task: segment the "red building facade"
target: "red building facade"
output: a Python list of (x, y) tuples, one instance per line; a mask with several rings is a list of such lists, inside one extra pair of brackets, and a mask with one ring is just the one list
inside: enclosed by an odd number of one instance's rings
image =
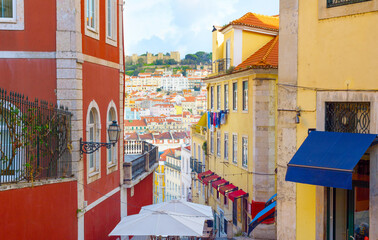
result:
[[(54, 0), (50, 1), (40, 0), (0, 0), (2, 8), (0, 12), (0, 88), (21, 93), (32, 99), (36, 98), (67, 107), (72, 114), (71, 124), (72, 156), (72, 178), (48, 180), (34, 183), (23, 182), (2, 184), (0, 188), (0, 214), (4, 216), (0, 222), (0, 239), (107, 239), (110, 232), (121, 219), (121, 194), (126, 194), (126, 189), (122, 190), (123, 178), (123, 137), (110, 150), (103, 148), (91, 154), (80, 154), (80, 141), (108, 142), (107, 128), (114, 119), (122, 128), (123, 124), (123, 86), (124, 82), (122, 14), (123, 2), (119, 0)], [(128, 212), (124, 206), (123, 215)]]

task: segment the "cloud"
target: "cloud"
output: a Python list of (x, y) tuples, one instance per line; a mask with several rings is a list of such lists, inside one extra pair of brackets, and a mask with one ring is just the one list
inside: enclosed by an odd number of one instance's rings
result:
[(155, 53), (159, 52), (180, 51), (182, 58), (185, 54), (203, 50), (209, 52), (211, 49), (211, 31), (213, 25), (222, 25), (226, 24), (232, 20), (240, 17), (249, 11), (268, 14), (259, 10), (266, 9), (270, 5), (275, 5), (271, 14), (277, 14), (278, 10), (278, 0), (172, 0), (127, 0), (124, 13), (125, 25), (125, 40), (126, 54), (129, 55), (136, 53), (141, 54), (147, 51)]

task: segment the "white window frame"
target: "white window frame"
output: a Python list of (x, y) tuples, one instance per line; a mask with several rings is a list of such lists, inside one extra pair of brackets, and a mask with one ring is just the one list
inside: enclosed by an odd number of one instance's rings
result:
[[(243, 93), (242, 100), (242, 106), (243, 104), (242, 108), (243, 112), (248, 112), (248, 90), (249, 86), (247, 85), (249, 85), (248, 80), (246, 80), (242, 82), (242, 89)], [(245, 87), (245, 82), (246, 84), (246, 90)]]
[(117, 47), (117, 35), (118, 31), (117, 26), (117, 21), (118, 9), (117, 0), (106, 0), (106, 43), (111, 45)]
[[(237, 111), (238, 107), (238, 85), (237, 81), (236, 81), (232, 83), (232, 101), (233, 99), (232, 104), (233, 104), (232, 107), (233, 111)], [(236, 89), (235, 87), (236, 85)]]
[[(238, 144), (238, 135), (235, 133), (233, 133), (232, 136), (232, 162), (235, 164), (237, 164)], [(235, 141), (236, 139), (236, 143)]]
[(214, 109), (214, 86), (211, 86), (210, 89), (210, 107), (213, 111)]
[(229, 106), (229, 84), (227, 83), (225, 84), (224, 85), (224, 110), (228, 110)]
[[(93, 38), (99, 40), (100, 33), (99, 18), (99, 0), (84, 0), (84, 14), (85, 12), (84, 23), (85, 35)], [(89, 10), (88, 5), (89, 2), (93, 2), (94, 6), (94, 19), (95, 17), (94, 23), (94, 27), (89, 26), (87, 23), (88, 23), (87, 19), (89, 18), (88, 13)]]
[(24, 0), (12, 0), (13, 10), (13, 14), (12, 18), (0, 18), (0, 30), (24, 30)]
[(217, 131), (217, 156), (220, 157), (221, 157), (221, 131)]
[(221, 108), (221, 86), (219, 85), (217, 85), (217, 110), (220, 110)]
[(229, 154), (229, 136), (228, 132), (224, 132), (224, 159), (227, 160), (228, 160)]
[[(118, 148), (119, 145), (117, 141), (117, 143), (109, 149), (107, 149), (107, 167), (109, 168), (116, 167), (118, 164), (117, 158)], [(118, 122), (118, 118), (117, 109), (115, 104), (114, 101), (111, 101), (108, 106), (107, 113), (106, 118), (107, 116), (107, 131), (110, 124), (112, 124), (113, 119), (114, 120)], [(109, 117), (112, 110), (114, 114), (114, 116), (112, 116), (112, 119), (109, 119)], [(107, 135), (107, 142), (110, 142), (108, 134)]]
[[(88, 107), (86, 123), (86, 141), (91, 141), (90, 134), (90, 128), (93, 127), (93, 132), (94, 130), (93, 141), (96, 142), (101, 142), (101, 117), (98, 105), (97, 104), (94, 100), (92, 100)], [(91, 154), (87, 154), (87, 175), (90, 183), (100, 177), (101, 167), (101, 149), (100, 147), (97, 151)], [(90, 122), (90, 115), (91, 111), (94, 111), (95, 115), (94, 116), (94, 122), (92, 125)], [(91, 157), (93, 157), (93, 167), (89, 166), (91, 165)]]
[(242, 167), (247, 168), (248, 168), (248, 136), (242, 136)]

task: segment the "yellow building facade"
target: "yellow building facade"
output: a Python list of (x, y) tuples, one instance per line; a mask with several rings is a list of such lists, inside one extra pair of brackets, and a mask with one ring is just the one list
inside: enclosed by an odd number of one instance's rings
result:
[[(350, 190), (319, 184), (304, 184), (285, 181), (291, 161), (297, 150), (308, 138), (310, 128), (317, 131), (363, 134), (378, 134), (378, 128), (378, 62), (377, 58), (378, 52), (377, 42), (378, 32), (378, 1), (340, 1), (328, 0), (309, 1), (303, 4), (297, 0), (280, 0), (280, 37), (278, 97), (277, 144), (278, 185), (277, 230), (278, 239), (364, 239), (366, 233), (361, 233), (362, 229), (369, 229), (369, 239), (378, 239), (378, 191), (377, 162), (378, 150), (377, 145), (371, 145), (367, 150), (362, 152), (363, 156), (353, 168), (352, 189)], [(342, 150), (349, 153), (354, 148)], [(366, 169), (365, 173), (361, 173), (361, 169)], [(356, 148), (360, 144), (356, 141)]]
[(165, 176), (164, 165), (164, 161), (159, 161), (159, 165), (157, 169), (155, 170), (154, 175), (154, 203), (158, 203), (165, 202)]
[[(264, 203), (276, 192), (275, 181), (275, 146), (276, 98), (276, 91), (278, 60), (278, 17), (266, 16), (252, 13), (248, 13), (223, 27), (213, 27), (213, 73), (203, 81), (207, 84), (208, 97), (207, 104), (206, 148), (207, 152), (205, 173), (198, 174), (197, 180), (193, 184), (197, 184), (197, 190), (198, 196), (203, 196), (204, 203), (211, 206), (214, 210), (215, 226), (218, 236), (228, 236), (247, 231), (249, 222), (253, 219), (252, 213), (256, 213), (258, 204)], [(262, 224), (253, 231), (251, 236), (255, 238), (270, 239), (276, 239), (275, 224)], [(192, 134), (193, 139), (197, 134)]]

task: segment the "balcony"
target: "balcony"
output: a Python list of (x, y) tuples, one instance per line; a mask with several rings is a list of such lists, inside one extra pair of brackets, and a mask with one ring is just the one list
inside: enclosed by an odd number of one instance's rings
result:
[(165, 166), (173, 169), (177, 171), (181, 172), (181, 167), (170, 163), (169, 162), (165, 162)]
[(224, 59), (219, 59), (213, 62), (214, 67), (213, 70), (217, 71), (212, 73), (218, 73), (218, 74), (222, 73), (226, 73), (231, 67), (231, 59), (229, 58), (222, 58)]
[(195, 158), (191, 157), (190, 160), (190, 167), (192, 170), (192, 172), (196, 172), (197, 174), (202, 173), (205, 169), (205, 165), (203, 164)]
[(156, 168), (158, 161), (158, 147), (144, 141), (125, 141), (124, 150), (125, 154), (123, 166), (124, 176), (124, 184), (131, 186), (135, 185), (137, 183), (152, 172)]
[(30, 101), (23, 95), (12, 92), (8, 93), (4, 90), (0, 88), (0, 184), (5, 183), (30, 182), (51, 179), (58, 179), (72, 177), (71, 134), (71, 113), (64, 109), (48, 103), (44, 101)]

